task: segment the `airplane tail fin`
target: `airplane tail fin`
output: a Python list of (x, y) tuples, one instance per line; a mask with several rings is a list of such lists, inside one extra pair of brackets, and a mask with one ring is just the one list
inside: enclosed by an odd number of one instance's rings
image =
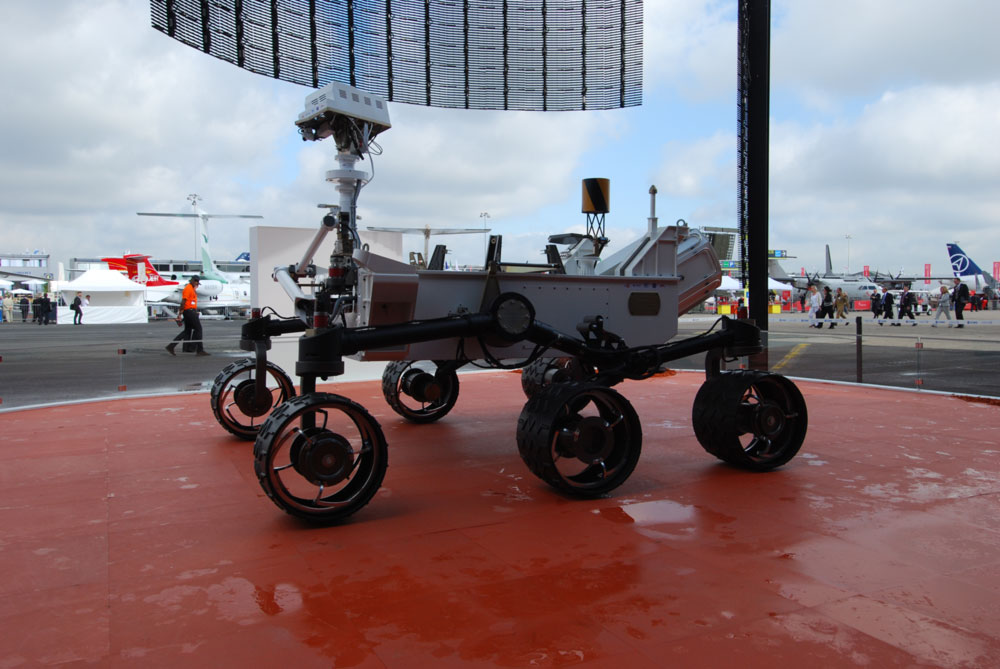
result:
[(775, 258), (768, 258), (768, 275), (778, 281), (783, 281), (790, 278), (786, 272)]
[(962, 277), (973, 276), (977, 277), (982, 276), (988, 286), (995, 289), (997, 286), (997, 282), (992, 275), (985, 272), (956, 244), (948, 242), (947, 247), (953, 271), (955, 276), (960, 278)]
[(146, 281), (145, 282), (147, 286), (154, 286), (177, 285), (179, 282), (167, 280), (158, 273), (151, 263), (148, 255), (142, 259), (142, 268), (137, 264), (136, 268), (137, 274), (141, 271), (145, 274)]
[(825, 263), (825, 276), (833, 276), (833, 270), (830, 249), (830, 247), (828, 243), (825, 248), (826, 254)]
[(209, 245), (207, 227), (207, 216), (198, 211), (196, 220), (199, 248), (199, 254), (202, 265), (201, 277), (205, 279), (218, 281), (225, 284), (229, 281), (221, 274), (213, 260), (209, 249)]
[(980, 274), (984, 273), (973, 260), (956, 244), (948, 243), (947, 248), (954, 275), (958, 277)]

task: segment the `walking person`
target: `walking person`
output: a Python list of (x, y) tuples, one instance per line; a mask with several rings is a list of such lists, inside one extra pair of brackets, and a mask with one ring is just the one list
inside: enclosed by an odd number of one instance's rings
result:
[(71, 309), (74, 313), (73, 325), (82, 324), (83, 310), (83, 300), (81, 292), (77, 292), (75, 297), (71, 305)]
[(30, 302), (26, 296), (22, 296), (20, 303), (20, 307), (22, 318), (22, 323), (26, 323), (29, 311), (31, 306)]
[(847, 317), (846, 312), (848, 304), (847, 293), (838, 287), (836, 293), (834, 301), (836, 312), (836, 319), (846, 319)]
[(172, 355), (176, 355), (175, 350), (178, 341), (190, 342), (199, 356), (210, 355), (204, 349), (202, 340), (203, 336), (197, 306), (197, 288), (200, 283), (200, 279), (197, 275), (191, 277), (188, 284), (183, 289), (179, 314), (177, 319), (178, 323), (183, 323), (184, 329), (172, 342), (164, 348)]
[(871, 309), (874, 319), (878, 319), (880, 317), (882, 308), (881, 297), (877, 290), (873, 291), (870, 297)]
[(14, 302), (12, 297), (9, 293), (4, 296), (2, 301), (3, 321), (6, 323), (10, 323), (13, 319), (13, 314)]
[(950, 323), (951, 317), (951, 298), (947, 287), (943, 285), (940, 288), (940, 292), (934, 317), (934, 324), (931, 326), (936, 328), (942, 313), (949, 322), (947, 327), (951, 328), (952, 324)]
[(51, 311), (53, 307), (52, 302), (47, 293), (44, 293), (39, 302), (39, 319), (38, 324), (41, 325), (43, 324), (47, 326), (49, 324)]
[[(893, 314), (894, 298), (892, 294), (888, 292), (887, 288), (883, 286), (882, 289), (881, 301), (882, 317), (883, 320), (893, 320)], [(882, 326), (884, 322), (880, 321), (878, 325)]]
[(964, 313), (965, 306), (969, 299), (969, 287), (961, 281), (958, 277), (953, 278), (954, 286), (951, 293), (951, 300), (955, 310), (956, 328), (964, 328)]
[(816, 321), (819, 314), (822, 302), (822, 298), (819, 293), (815, 285), (810, 285), (808, 289), (808, 295), (810, 327), (821, 328), (821, 325)]
[[(830, 318), (829, 330), (836, 327), (836, 323), (834, 320), (834, 299), (833, 294), (829, 286), (824, 286), (820, 310), (818, 315), (821, 319)], [(818, 327), (822, 330), (822, 323), (820, 323)]]
[[(915, 303), (915, 295), (910, 291), (909, 284), (905, 284), (899, 297), (898, 310), (898, 318), (900, 321), (906, 316), (910, 318), (914, 327), (916, 324), (913, 312), (913, 307)], [(901, 326), (901, 322), (891, 324), (895, 326)]]

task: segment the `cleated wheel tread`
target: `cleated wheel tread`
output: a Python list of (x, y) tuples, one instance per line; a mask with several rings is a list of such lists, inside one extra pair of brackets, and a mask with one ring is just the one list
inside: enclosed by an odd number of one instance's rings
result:
[(434, 422), (448, 414), (455, 406), (459, 393), (459, 379), (455, 370), (437, 365), (433, 375), (440, 388), (440, 397), (430, 402), (422, 402), (406, 395), (400, 383), (405, 373), (416, 365), (418, 361), (393, 361), (386, 366), (382, 378), (382, 391), (387, 404), (399, 415), (412, 422), (422, 424)]
[(602, 496), (624, 483), (634, 470), (641, 452), (641, 424), (631, 404), (616, 391), (594, 383), (567, 382), (547, 386), (539, 390), (525, 405), (518, 420), (517, 439), (519, 454), (531, 472), (557, 490), (579, 497), (590, 498)]
[[(241, 439), (248, 441), (255, 440), (267, 414), (287, 400), (295, 396), (295, 387), (290, 377), (278, 366), (270, 362), (266, 363), (272, 395), (263, 405), (253, 406), (245, 405), (246, 413), (241, 408), (239, 402), (252, 399), (252, 392), (247, 391), (249, 380), (252, 384), (253, 375), (256, 369), (256, 363), (253, 359), (245, 358), (225, 366), (214, 379), (210, 395), (210, 401), (214, 417), (224, 429)], [(246, 376), (242, 381), (236, 382), (240, 376)]]
[(526, 398), (530, 399), (543, 388), (553, 383), (545, 378), (553, 370), (558, 370), (556, 382), (577, 381), (583, 381), (595, 371), (587, 368), (577, 357), (563, 357), (559, 358), (539, 358), (523, 368), (521, 376), (521, 386)]
[(721, 373), (706, 380), (697, 393), (692, 410), (692, 421), (696, 437), (706, 451), (728, 464), (754, 471), (768, 471), (784, 465), (796, 455), (804, 440), (807, 429), (808, 419), (805, 401), (796, 386), (784, 376), (753, 370), (740, 370)]
[[(263, 424), (254, 446), (254, 468), (259, 482), (268, 498), (287, 513), (315, 524), (326, 525), (339, 522), (367, 505), (381, 486), (387, 467), (387, 443), (379, 424), (361, 405), (345, 397), (328, 393), (314, 393), (292, 398), (276, 409)], [(339, 418), (341, 426), (351, 429), (347, 436), (326, 428)], [(345, 456), (354, 458), (350, 468), (343, 467)], [(318, 450), (328, 448), (329, 457), (324, 459)], [(327, 469), (321, 469), (324, 462), (335, 465)], [(278, 461), (284, 452), (288, 462)]]

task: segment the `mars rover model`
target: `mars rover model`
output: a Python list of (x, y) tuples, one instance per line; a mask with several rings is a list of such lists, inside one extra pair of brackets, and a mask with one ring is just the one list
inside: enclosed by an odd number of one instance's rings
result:
[[(798, 452), (807, 431), (807, 410), (799, 390), (781, 375), (752, 371), (723, 371), (723, 361), (761, 351), (760, 331), (751, 322), (722, 318), (709, 332), (673, 343), (679, 316), (707, 298), (721, 281), (720, 265), (709, 240), (683, 223), (659, 228), (655, 215), (655, 189), (651, 189), (651, 213), (647, 234), (610, 257), (602, 258), (608, 181), (593, 178), (583, 181), (587, 234), (553, 235), (543, 264), (504, 263), (500, 237), (491, 237), (483, 271), (444, 271), (442, 247), (424, 270), (377, 255), (361, 245), (356, 226), (356, 200), (368, 174), (354, 168), (378, 134), (390, 127), (387, 105), (378, 97), (336, 82), (310, 95), (297, 123), (305, 141), (334, 137), (339, 168), (326, 173), (340, 195), (298, 263), (276, 269), (273, 276), (295, 303), (295, 318), (257, 316), (243, 326), (241, 346), (255, 356), (226, 366), (216, 379), (210, 396), (214, 415), (226, 431), (254, 441), (255, 471), (266, 494), (286, 512), (316, 523), (336, 522), (368, 504), (381, 484), (387, 468), (387, 442), (379, 423), (361, 406), (348, 398), (315, 390), (317, 381), (344, 373), (344, 357), (387, 361), (381, 387), (390, 408), (407, 420), (423, 424), (441, 419), (454, 407), (459, 395), (458, 369), (469, 364), (501, 369), (522, 368), (522, 387), (528, 399), (518, 419), (516, 440), (521, 457), (533, 473), (560, 491), (585, 498), (607, 494), (627, 480), (640, 458), (642, 425), (629, 401), (612, 387), (625, 379), (648, 379), (670, 361), (705, 352), (707, 378), (694, 400), (693, 423), (697, 439), (708, 452), (733, 465), (760, 471), (782, 466)], [(288, 374), (266, 359), (272, 336), (301, 332), (295, 372), (301, 381), (298, 395)], [(327, 270), (320, 272), (312, 260), (327, 234), (336, 235)]]

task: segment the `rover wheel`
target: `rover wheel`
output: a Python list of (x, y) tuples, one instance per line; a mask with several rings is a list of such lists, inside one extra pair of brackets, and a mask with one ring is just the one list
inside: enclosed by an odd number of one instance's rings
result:
[(379, 424), (362, 406), (344, 397), (326, 393), (315, 393), (293, 398), (276, 409), (264, 424), (257, 438), (254, 449), (256, 475), (269, 499), (290, 514), (318, 524), (334, 523), (356, 512), (370, 501), (382, 483), (387, 467), (387, 444)]
[(532, 398), (536, 393), (544, 387), (556, 383), (562, 383), (570, 381), (582, 381), (594, 371), (586, 367), (577, 357), (562, 357), (558, 358), (539, 358), (522, 369), (521, 380), (522, 391), (528, 399)]
[(255, 439), (263, 422), (272, 410), (295, 395), (294, 386), (289, 376), (279, 367), (270, 362), (266, 363), (267, 375), (267, 392), (259, 396), (256, 392), (256, 362), (252, 359), (243, 359), (226, 366), (215, 378), (211, 391), (210, 400), (214, 416), (222, 427), (239, 438), (250, 441)]
[(560, 491), (583, 497), (596, 497), (615, 489), (627, 480), (636, 466), (641, 450), (641, 426), (637, 415), (630, 403), (616, 391), (594, 383), (568, 382), (544, 386), (525, 404), (518, 421), (517, 440), (520, 456), (534, 474)]
[(410, 421), (417, 423), (430, 423), (447, 415), (456, 404), (459, 391), (459, 381), (455, 369), (441, 366), (431, 361), (395, 361), (389, 363), (385, 368), (382, 379), (382, 392), (388, 404), (396, 413)]
[(784, 376), (759, 371), (744, 370), (723, 373), (706, 380), (697, 393), (692, 410), (694, 432), (704, 449), (727, 463), (755, 471), (766, 471), (787, 463), (799, 450), (804, 440), (807, 429), (807, 411), (805, 401), (796, 386)]

